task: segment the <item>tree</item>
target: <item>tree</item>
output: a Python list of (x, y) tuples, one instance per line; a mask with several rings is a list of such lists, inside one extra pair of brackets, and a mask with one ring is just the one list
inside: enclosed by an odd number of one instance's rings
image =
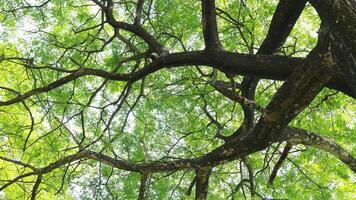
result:
[(351, 199), (356, 188), (352, 181), (355, 177), (356, 163), (351, 151), (355, 149), (356, 78), (356, 0), (281, 0), (277, 1), (177, 0), (140, 0), (136, 1), (116, 0), (45, 0), (31, 1), (5, 0), (0, 3), (1, 36), (0, 79), (0, 138), (1, 196), (6, 199), (18, 199), (27, 196), (34, 199), (236, 199), (292, 198)]

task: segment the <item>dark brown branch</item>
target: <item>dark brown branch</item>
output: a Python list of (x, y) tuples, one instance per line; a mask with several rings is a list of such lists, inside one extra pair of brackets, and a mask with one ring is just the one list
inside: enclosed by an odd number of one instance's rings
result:
[[(203, 51), (192, 52), (174, 53), (162, 56), (154, 62), (140, 70), (132, 74), (119, 74), (91, 68), (81, 68), (70, 74), (51, 83), (46, 86), (31, 90), (10, 100), (0, 102), (0, 106), (10, 105), (24, 100), (36, 94), (47, 92), (81, 77), (90, 75), (112, 80), (123, 81), (129, 81), (134, 82), (148, 75), (164, 68), (184, 66), (201, 65), (211, 66), (225, 72), (235, 73), (241, 75), (252, 75), (262, 78), (278, 80), (285, 80), (292, 73), (294, 69), (301, 65), (304, 61), (304, 59), (298, 58), (290, 58), (282, 56), (249, 55), (236, 53), (222, 52), (216, 52), (213, 57), (210, 55)], [(350, 93), (347, 86), (339, 79), (335, 78), (329, 82), (328, 87), (336, 89), (356, 98), (356, 94)]]
[(42, 179), (42, 174), (39, 174), (37, 177), (37, 179), (33, 187), (31, 195), (31, 200), (35, 200), (36, 198), (38, 188), (41, 183)]
[(223, 130), (224, 126), (216, 119), (211, 115), (208, 109), (208, 104), (205, 98), (204, 97), (203, 95), (202, 97), (204, 104), (203, 110), (206, 115), (209, 119), (210, 121), (209, 125), (212, 124), (213, 124), (217, 127), (217, 131), (215, 135), (215, 137), (223, 140), (225, 139), (225, 136), (221, 135), (221, 131)]
[(140, 186), (139, 191), (138, 200), (144, 200), (145, 198), (145, 194), (147, 186), (148, 174), (141, 174)]
[[(37, 180), (35, 185), (37, 188), (36, 184), (40, 184), (41, 183), (36, 183), (39, 182), (40, 182), (42, 178), (42, 175), (50, 172), (62, 166), (77, 160), (84, 158), (88, 155), (88, 152), (86, 151), (81, 151), (77, 153), (63, 158), (56, 161), (50, 164), (45, 167), (37, 169), (32, 172), (29, 172), (18, 176), (13, 179), (7, 183), (0, 187), (0, 191), (4, 190), (6, 188), (21, 179), (27, 177), (35, 175), (38, 175), (38, 179)], [(41, 177), (40, 179), (39, 177), (40, 175)]]
[[(274, 13), (271, 23), (269, 27), (268, 33), (257, 53), (258, 54), (271, 55), (275, 53), (278, 49), (282, 47), (283, 43), (285, 42), (296, 22), (302, 12), (304, 7), (306, 3), (306, 0), (280, 0)], [(253, 76), (245, 76), (241, 84), (242, 85), (241, 89), (243, 97), (244, 96), (250, 100), (254, 101), (255, 92), (257, 85), (259, 81), (259, 77)], [(245, 115), (244, 124), (248, 127), (252, 127), (254, 120), (254, 114), (253, 109), (243, 105), (244, 117)]]
[(13, 163), (18, 165), (22, 165), (21, 166), (29, 168), (35, 171), (36, 169), (35, 167), (27, 163), (23, 163), (23, 162), (17, 160), (11, 159), (1, 156), (0, 155), (0, 159), (5, 161)]
[(92, 75), (101, 77), (109, 79), (124, 80), (126, 81), (130, 79), (130, 75), (124, 75), (122, 76), (115, 73), (106, 72), (106, 71), (88, 68), (80, 68), (74, 72), (49, 84), (46, 86), (34, 89), (29, 91), (10, 100), (0, 102), (0, 106), (10, 105), (15, 103), (20, 102), (34, 95), (50, 91), (56, 88), (72, 81), (80, 77), (88, 75)]
[[(173, 171), (183, 169), (197, 170), (196, 189), (196, 199), (205, 199), (207, 195), (208, 182), (212, 166), (242, 157), (265, 148), (273, 142), (286, 140), (293, 144), (300, 143), (313, 146), (331, 153), (347, 164), (351, 170), (356, 171), (356, 162), (352, 155), (333, 142), (315, 134), (297, 129), (285, 128), (288, 124), (299, 112), (305, 108), (328, 82), (330, 87), (340, 90), (355, 98), (356, 96), (354, 73), (354, 63), (346, 63), (350, 68), (344, 70), (344, 76), (350, 78), (346, 82), (339, 76), (332, 79), (336, 63), (345, 57), (337, 57), (338, 53), (330, 52), (330, 46), (334, 48), (335, 44), (329, 45), (329, 41), (322, 38), (318, 46), (306, 59), (290, 58), (278, 56), (253, 56), (219, 51), (221, 47), (218, 35), (214, 1), (203, 0), (203, 28), (206, 47), (209, 51), (203, 51), (184, 53), (178, 53), (166, 55), (166, 50), (155, 38), (139, 25), (140, 21), (135, 19), (135, 24), (129, 24), (122, 22), (116, 21), (113, 15), (113, 8), (114, 2), (110, 0), (102, 1), (92, 0), (100, 6), (105, 14), (109, 24), (113, 26), (115, 30), (122, 29), (131, 32), (140, 37), (150, 45), (150, 51), (156, 51), (160, 56), (157, 60), (138, 71), (126, 74), (120, 74), (82, 67), (74, 71), (64, 71), (70, 74), (42, 87), (31, 90), (22, 94), (15, 92), (16, 97), (7, 101), (0, 102), (0, 106), (8, 105), (23, 101), (31, 96), (52, 90), (83, 76), (95, 76), (111, 80), (134, 82), (150, 74), (167, 67), (172, 67), (198, 65), (207, 65), (227, 73), (252, 76), (252, 78), (266, 78), (280, 80), (288, 79), (279, 90), (265, 111), (261, 108), (264, 113), (254, 130), (245, 133), (245, 137), (227, 142), (222, 146), (203, 156), (193, 159), (184, 159), (172, 161), (163, 161), (139, 163), (132, 163), (122, 160), (115, 159), (100, 153), (84, 150), (61, 159), (45, 167), (37, 169), (25, 163), (8, 159), (2, 159), (26, 167), (32, 168), (33, 172), (21, 174), (0, 188), (1, 190), (25, 177), (37, 175), (37, 180), (32, 191), (32, 198), (35, 198), (43, 175), (74, 161), (82, 159), (92, 159), (124, 170), (138, 172), (144, 175), (153, 172)], [(260, 49), (259, 53), (271, 53), (278, 50), (289, 34), (296, 20), (303, 9), (305, 1), (291, 1), (281, 0), (278, 6), (267, 37)], [(314, 4), (325, 21), (334, 20), (327, 15), (320, 13), (325, 5), (320, 0), (313, 0)], [(220, 89), (220, 92), (246, 104), (246, 100), (239, 96), (235, 97), (228, 87), (226, 91)], [(0, 87), (10, 93), (15, 90), (4, 87)], [(325, 0), (326, 7), (330, 6), (332, 0)], [(334, 31), (332, 36), (338, 39), (339, 33)], [(353, 59), (354, 53), (344, 53)], [(352, 44), (354, 40), (346, 38), (343, 42), (348, 41)], [(140, 196), (144, 197), (144, 189), (140, 190)], [(346, 34), (350, 34), (347, 30), (339, 29)], [(137, 10), (142, 10), (142, 6), (138, 5)], [(356, 48), (343, 48), (349, 51)], [(342, 21), (341, 26), (349, 24)], [(212, 117), (207, 113), (208, 117), (213, 121)], [(251, 191), (255, 190), (251, 183)], [(351, 31), (354, 35), (356, 28)], [(104, 44), (111, 43), (111, 39)], [(31, 130), (26, 140), (30, 137)], [(278, 28), (272, 28), (275, 24)], [(252, 84), (246, 84), (249, 88)], [(140, 184), (143, 188), (146, 184)], [(346, 18), (355, 19), (351, 16)], [(340, 5), (345, 6), (345, 2)], [(244, 89), (245, 84), (241, 84)]]
[(152, 50), (160, 55), (164, 55), (168, 53), (167, 49), (163, 46), (149, 33), (143, 28), (142, 27), (137, 25), (138, 24), (130, 24), (123, 22), (117, 21), (114, 16), (113, 13), (113, 7), (114, 5), (112, 0), (108, 0), (108, 5), (106, 6), (101, 6), (105, 14), (107, 22), (112, 26), (115, 28), (122, 29), (130, 32), (138, 36), (144, 40), (150, 47)]
[(20, 179), (34, 175), (38, 174), (34, 171), (35, 172), (31, 172), (20, 175), (16, 177), (7, 183), (0, 187), (0, 191), (4, 190), (4, 189), (20, 180)]
[(141, 19), (141, 17), (143, 9), (144, 1), (146, 0), (138, 0), (136, 8), (136, 11), (135, 15), (136, 13), (134, 24), (136, 25), (140, 25)]
[(311, 5), (315, 8), (321, 20), (319, 35), (323, 35), (326, 37), (330, 37), (332, 41), (331, 50), (332, 53), (336, 60), (339, 70), (340, 75), (352, 93), (356, 93), (356, 47), (356, 15), (355, 0), (345, 0), (341, 1), (327, 0), (310, 0)]
[(289, 122), (311, 102), (332, 76), (335, 70), (335, 64), (328, 51), (328, 46), (329, 44), (327, 39), (321, 38), (316, 49), (309, 55), (305, 63), (292, 73), (292, 74), (282, 86), (268, 105), (259, 121), (253, 130), (247, 134), (242, 138), (233, 139), (224, 145), (211, 152), (202, 159), (211, 160), (214, 157), (220, 157), (219, 159), (229, 160), (234, 159), (238, 156), (243, 156), (266, 148), (272, 143), (272, 139), (277, 136), (287, 126)]
[[(83, 150), (77, 153), (58, 160), (43, 168), (37, 169), (27, 164), (20, 163), (20, 165), (29, 167), (35, 169), (35, 171), (20, 175), (1, 187), (0, 186), (0, 191), (21, 179), (29, 176), (49, 173), (50, 172), (69, 163), (82, 159), (93, 159), (103, 163), (105, 163), (116, 168), (128, 171), (144, 173), (155, 172), (174, 171), (184, 169), (196, 169), (205, 170), (204, 173), (208, 172), (209, 167), (230, 161), (259, 150), (259, 146), (253, 146), (253, 143), (246, 144), (246, 142), (239, 142), (238, 144), (234, 143), (228, 143), (205, 155), (194, 159), (185, 159), (169, 162), (155, 162), (139, 164), (135, 163), (131, 163), (121, 160), (115, 159), (105, 155), (91, 151)], [(333, 141), (302, 129), (290, 128), (289, 127), (281, 132), (281, 134), (272, 139), (272, 142), (276, 142), (287, 141), (292, 144), (303, 144), (315, 147), (330, 153), (334, 155), (348, 166), (352, 170), (356, 173), (356, 159), (349, 153)], [(18, 165), (18, 161), (14, 161), (10, 159), (1, 159), (13, 162)], [(238, 150), (233, 149), (238, 146)]]
[[(86, 151), (83, 155), (87, 158), (90, 158), (102, 162), (119, 169), (136, 172), (157, 172), (172, 171), (184, 169), (189, 169), (200, 168), (204, 166), (213, 166), (230, 161), (251, 153), (258, 151), (258, 146), (253, 146), (253, 143), (239, 142), (237, 143), (227, 143), (205, 155), (194, 159), (184, 159), (168, 162), (155, 162), (140, 164), (126, 162), (122, 160), (118, 160), (102, 154), (90, 151)], [(278, 142), (287, 141), (294, 145), (299, 143), (315, 147), (333, 154), (335, 156), (346, 164), (354, 171), (356, 170), (356, 160), (348, 152), (338, 145), (330, 140), (321, 137), (313, 133), (301, 129), (287, 128), (282, 131), (280, 135), (275, 136), (272, 140), (272, 142)], [(237, 146), (238, 149), (233, 149)]]
[(32, 5), (26, 2), (27, 5), (14, 8), (10, 10), (1, 10), (4, 12), (14, 12), (25, 9), (40, 8), (41, 8), (47, 5), (51, 0), (48, 0), (38, 5)]
[(268, 33), (261, 46), (258, 51), (258, 54), (272, 54), (276, 52), (283, 44), (286, 40), (295, 24), (297, 20), (301, 14), (304, 8), (307, 1), (305, 0), (280, 0), (278, 4), (272, 19), (271, 24), (269, 28)]
[(246, 98), (237, 94), (237, 93), (218, 84), (212, 83), (213, 87), (222, 94), (230, 99), (239, 103), (242, 105), (246, 106), (253, 110), (256, 110), (260, 112), (263, 112), (264, 108), (260, 106), (260, 105), (253, 101), (249, 100)]
[(245, 164), (248, 171), (248, 172), (250, 187), (251, 196), (254, 196), (255, 192), (255, 185), (254, 178), (253, 169), (251, 164), (249, 160), (247, 159), (249, 158), (242, 157), (241, 159), (244, 164)]
[(33, 131), (34, 127), (34, 118), (30, 109), (25, 102), (24, 100), (22, 103), (25, 108), (29, 114), (31, 122), (30, 129), (28, 133), (24, 143), (23, 150), (24, 152), (26, 149), (27, 143)]
[(194, 176), (194, 177), (190, 184), (186, 193), (187, 196), (190, 196), (193, 188), (196, 182), (197, 178), (197, 176)]
[(286, 128), (281, 134), (281, 135), (278, 140), (281, 141), (287, 141), (292, 144), (302, 144), (315, 147), (315, 148), (326, 151), (327, 152), (332, 154), (347, 165), (350, 169), (356, 173), (356, 159), (349, 153), (335, 142), (327, 138), (325, 138), (314, 133), (306, 130), (295, 128)]
[(269, 184), (272, 185), (274, 180), (276, 176), (278, 171), (282, 165), (282, 164), (287, 157), (292, 147), (293, 146), (288, 143), (287, 144), (284, 149), (279, 159), (275, 165), (272, 171), (268, 181)]
[(42, 168), (35, 172), (38, 174), (45, 174), (50, 172), (56, 169), (74, 161), (75, 161), (79, 160), (88, 156), (88, 152), (84, 150), (83, 151), (79, 151), (79, 152), (68, 156), (58, 160), (52, 163), (47, 166)]
[(205, 49), (208, 51), (219, 51), (223, 49), (219, 39), (218, 32), (216, 17), (216, 13), (215, 0), (202, 0), (202, 23), (203, 33), (205, 44)]
[[(296, 69), (288, 79), (282, 85), (266, 108), (254, 131), (258, 133), (257, 140), (264, 141), (271, 141), (272, 136), (281, 132), (295, 116), (297, 116), (315, 97), (334, 74), (336, 70), (335, 62), (330, 54), (329, 49), (330, 41), (325, 38), (319, 38), (318, 45), (309, 55), (304, 65)], [(267, 145), (267, 143), (261, 143), (261, 147)]]
[(207, 197), (208, 191), (209, 179), (212, 169), (208, 167), (206, 168), (201, 168), (197, 169), (196, 174), (197, 174), (196, 183), (196, 188), (195, 199), (198, 200), (205, 200)]

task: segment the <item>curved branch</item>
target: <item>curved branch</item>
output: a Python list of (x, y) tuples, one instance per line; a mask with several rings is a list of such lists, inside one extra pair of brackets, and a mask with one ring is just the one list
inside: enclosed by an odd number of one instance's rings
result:
[[(284, 80), (291, 75), (294, 70), (303, 63), (305, 59), (301, 58), (293, 58), (282, 56), (253, 55), (225, 52), (216, 52), (213, 56), (203, 51), (190, 52), (174, 53), (159, 57), (156, 61), (137, 71), (131, 74), (119, 74), (102, 70), (89, 68), (80, 68), (72, 73), (53, 82), (46, 86), (34, 89), (7, 101), (0, 101), (0, 106), (10, 105), (24, 100), (36, 94), (47, 92), (72, 81), (80, 77), (91, 75), (111, 80), (124, 81), (129, 81), (134, 82), (141, 79), (146, 76), (164, 68), (199, 65), (204, 65), (213, 67), (222, 71), (242, 75), (253, 75), (253, 76), (267, 79), (280, 80)], [(356, 98), (356, 94), (352, 93), (344, 83), (340, 79), (334, 78), (329, 82), (328, 87), (341, 91), (350, 96)]]
[[(237, 141), (227, 143), (212, 151), (200, 157), (192, 159), (182, 159), (174, 161), (165, 161), (146, 163), (141, 164), (128, 162), (110, 157), (103, 154), (91, 151), (83, 150), (83, 157), (93, 159), (103, 163), (105, 163), (116, 168), (128, 171), (145, 173), (152, 172), (160, 172), (175, 171), (185, 169), (198, 169), (203, 167), (214, 166), (233, 160), (235, 160), (251, 153), (258, 151), (258, 146), (252, 146), (252, 144), (245, 141)], [(272, 142), (278, 142), (287, 141), (293, 144), (299, 143), (315, 147), (328, 152), (334, 155), (348, 166), (352, 171), (356, 172), (356, 161), (350, 153), (334, 142), (328, 139), (322, 137), (314, 133), (301, 129), (288, 127), (281, 132), (282, 133), (273, 139)]]
[(0, 187), (0, 191), (1, 191), (13, 184), (20, 180), (20, 179), (34, 175), (38, 174), (35, 172), (37, 171), (33, 171), (33, 172), (26, 173), (18, 176), (13, 179), (7, 183)]
[[(37, 169), (30, 165), (9, 159), (1, 159), (34, 169), (35, 171), (20, 175), (7, 183), (0, 188), (0, 191), (11, 185), (21, 179), (29, 176), (38, 175), (42, 175), (50, 172), (69, 163), (82, 159), (92, 159), (109, 165), (118, 169), (135, 172), (139, 172), (145, 174), (153, 172), (160, 172), (175, 171), (185, 169), (197, 169), (198, 171), (204, 169), (204, 173), (210, 171), (211, 167), (233, 160), (235, 160), (249, 154), (259, 150), (258, 146), (253, 146), (245, 141), (236, 141), (227, 143), (216, 149), (200, 157), (193, 159), (183, 159), (167, 162), (163, 161), (139, 164), (116, 159), (103, 154), (87, 150), (83, 150), (58, 160), (42, 168)], [(316, 134), (302, 129), (287, 127), (277, 137), (273, 138), (272, 142), (276, 142), (287, 141), (292, 144), (302, 144), (312, 146), (330, 153), (334, 155), (348, 166), (352, 171), (356, 172), (356, 160), (353, 156), (340, 146), (331, 140), (324, 138)]]
[(6, 101), (0, 101), (0, 106), (4, 106), (9, 105), (20, 102), (34, 95), (47, 92), (66, 84), (79, 78), (83, 76), (88, 76), (88, 75), (100, 77), (112, 80), (124, 81), (128, 81), (132, 79), (131, 78), (129, 74), (120, 75), (120, 74), (109, 72), (103, 70), (88, 68), (79, 68), (79, 69), (70, 74), (59, 79), (47, 85), (47, 86), (36, 88), (24, 93), (25, 94), (20, 94), (16, 97), (10, 100)]
[(0, 159), (5, 161), (13, 163), (17, 165), (20, 165), (24, 167), (29, 168), (33, 170), (36, 170), (36, 168), (30, 164), (22, 162), (17, 160), (6, 158), (7, 157), (0, 156)]
[(282, 131), (280, 138), (277, 140), (282, 141), (287, 141), (293, 144), (302, 144), (315, 147), (316, 148), (320, 149), (332, 154), (347, 165), (352, 171), (356, 173), (356, 159), (349, 153), (339, 145), (333, 141), (327, 138), (325, 138), (314, 133), (309, 131), (297, 128), (291, 128), (289, 127)]
[[(13, 179), (7, 183), (0, 187), (0, 191), (4, 190), (6, 188), (21, 179), (27, 177), (35, 175), (38, 175), (37, 180), (34, 186), (33, 191), (36, 192), (39, 185), (42, 179), (42, 175), (51, 172), (56, 169), (62, 166), (77, 160), (84, 158), (89, 153), (86, 151), (81, 151), (77, 153), (63, 158), (56, 161), (50, 164), (45, 167), (36, 169), (32, 172), (29, 172), (18, 176)], [(24, 165), (19, 162), (15, 162), (17, 164)], [(26, 164), (27, 166), (31, 168), (35, 168), (34, 167), (30, 167), (30, 165)], [(11, 159), (6, 159), (9, 160)]]
[(94, 2), (101, 7), (106, 16), (106, 20), (112, 27), (125, 30), (130, 32), (138, 36), (144, 40), (150, 47), (151, 49), (160, 55), (164, 55), (168, 53), (168, 50), (162, 45), (149, 33), (143, 28), (137, 24), (130, 24), (123, 22), (117, 21), (114, 16), (113, 13), (114, 2), (112, 0), (108, 0), (107, 2), (107, 6), (102, 5), (102, 4), (95, 0)]

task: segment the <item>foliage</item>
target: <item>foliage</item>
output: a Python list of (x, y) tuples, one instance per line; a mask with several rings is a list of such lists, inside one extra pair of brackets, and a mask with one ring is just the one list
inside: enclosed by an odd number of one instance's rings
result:
[[(0, 188), (18, 176), (25, 175), (0, 192), (0, 199), (22, 199), (28, 196), (38, 199), (135, 199), (143, 191), (146, 199), (194, 199), (194, 186), (200, 165), (170, 170), (126, 170), (111, 160), (105, 160), (86, 152), (96, 152), (130, 164), (163, 164), (186, 158), (198, 159), (227, 143), (226, 139), (246, 124), (245, 101), (234, 101), (218, 90), (214, 83), (220, 83), (241, 97), (245, 95), (240, 84), (250, 73), (241, 72), (231, 76), (225, 69), (214, 64), (178, 61), (170, 66), (164, 66), (171, 53), (200, 51), (206, 47), (207, 41), (202, 24), (202, 1), (167, 0), (125, 1), (53, 0), (43, 1), (6, 0), (0, 2), (0, 142)], [(312, 199), (351, 199), (355, 197), (355, 173), (335, 156), (310, 145), (294, 144), (272, 184), (267, 183), (287, 141), (278, 141), (263, 148), (227, 161), (222, 159), (223, 164), (214, 164), (209, 180), (208, 199), (261, 199), (265, 198)], [(240, 1), (216, 0), (217, 29), (221, 44), (227, 51), (247, 57), (255, 55), (266, 38), (278, 1)], [(325, 87), (303, 111), (288, 124), (293, 127), (314, 132), (339, 144), (345, 152), (355, 155), (356, 105), (354, 96)], [(295, 62), (292, 57), (304, 59), (317, 44), (320, 21), (317, 13), (308, 2), (285, 42), (274, 54)], [(272, 78), (261, 75), (254, 98), (248, 97), (254, 104), (267, 108), (285, 78)], [(252, 108), (254, 125), (263, 117), (263, 111)], [(84, 152), (82, 156), (67, 162), (65, 158)], [(272, 56), (263, 59), (276, 63), (283, 62)], [(110, 6), (112, 2), (114, 19), (110, 19)], [(111, 20), (125, 23), (116, 25)], [(48, 172), (41, 169), (52, 168)], [(145, 190), (139, 189), (146, 185)]]

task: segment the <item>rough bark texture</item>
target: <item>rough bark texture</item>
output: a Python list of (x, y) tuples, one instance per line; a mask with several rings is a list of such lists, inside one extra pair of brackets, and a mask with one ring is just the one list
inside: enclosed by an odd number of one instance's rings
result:
[(329, 35), (331, 42), (332, 53), (335, 58), (340, 70), (338, 75), (340, 79), (345, 81), (345, 82), (353, 93), (356, 93), (356, 35), (356, 5), (356, 0), (328, 0), (324, 1), (318, 0), (309, 0), (318, 13), (322, 22), (319, 35)]
[(196, 173), (197, 174), (196, 183), (196, 192), (195, 199), (198, 200), (205, 200), (207, 197), (208, 191), (209, 179), (211, 172), (211, 168), (199, 168)]

